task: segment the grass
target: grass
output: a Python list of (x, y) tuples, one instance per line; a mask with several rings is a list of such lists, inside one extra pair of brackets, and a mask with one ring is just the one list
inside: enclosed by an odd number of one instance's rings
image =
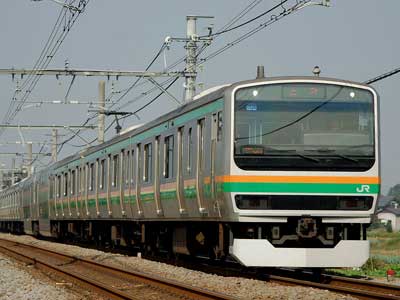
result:
[(371, 243), (371, 258), (360, 268), (335, 269), (334, 272), (351, 276), (386, 277), (386, 272), (388, 269), (392, 269), (396, 271), (396, 277), (400, 277), (400, 232), (388, 232), (383, 228), (380, 228), (368, 231), (368, 238)]

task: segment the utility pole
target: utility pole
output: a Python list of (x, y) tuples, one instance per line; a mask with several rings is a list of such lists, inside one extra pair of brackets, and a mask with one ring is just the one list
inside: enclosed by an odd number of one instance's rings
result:
[(104, 139), (105, 133), (105, 113), (104, 115), (105, 107), (105, 81), (100, 81), (99, 84), (99, 105), (98, 124), (98, 142), (99, 144), (104, 143), (105, 137)]
[(57, 162), (57, 149), (58, 137), (58, 133), (57, 129), (52, 129), (52, 160), (53, 162)]
[(185, 92), (184, 101), (187, 102), (192, 100), (195, 95), (196, 91), (197, 65), (197, 55), (198, 43), (203, 43), (204, 46), (209, 46), (212, 40), (211, 31), (211, 27), (209, 27), (209, 36), (199, 36), (197, 33), (197, 27), (196, 29), (198, 19), (203, 19), (214, 18), (211, 16), (200, 16), (190, 15), (186, 17), (187, 29), (186, 38), (179, 38), (167, 37), (168, 44), (172, 41), (185, 42), (186, 56), (186, 65), (184, 74), (185, 78)]
[(197, 43), (198, 37), (196, 33), (196, 26), (197, 16), (186, 16), (187, 26), (187, 40), (185, 48), (186, 48), (186, 66), (185, 87), (185, 102), (191, 101), (195, 95), (196, 89), (196, 80), (197, 74), (196, 70), (197, 64)]

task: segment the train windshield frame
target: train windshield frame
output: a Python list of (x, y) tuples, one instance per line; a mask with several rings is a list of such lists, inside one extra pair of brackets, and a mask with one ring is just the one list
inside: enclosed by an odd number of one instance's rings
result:
[(238, 167), (245, 170), (304, 170), (349, 171), (364, 171), (370, 169), (375, 162), (375, 96), (370, 90), (347, 85), (321, 82), (286, 82), (249, 86), (237, 89), (234, 94), (234, 160)]

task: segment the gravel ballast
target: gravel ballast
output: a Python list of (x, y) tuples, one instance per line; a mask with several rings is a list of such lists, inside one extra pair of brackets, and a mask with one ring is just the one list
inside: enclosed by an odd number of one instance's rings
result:
[[(329, 300), (344, 299), (356, 299), (350, 296), (340, 295), (324, 290), (294, 286), (285, 286), (263, 281), (236, 277), (225, 277), (201, 272), (135, 257), (109, 253), (70, 245), (54, 243), (38, 240), (30, 236), (16, 236), (0, 233), (1, 238), (23, 243), (31, 244), (56, 251), (64, 252), (68, 254), (83, 258), (90, 259), (111, 265), (134, 271), (145, 272), (198, 287), (208, 289), (217, 292), (233, 295), (239, 298), (259, 300), (268, 299), (301, 299), (314, 300), (325, 299)], [(3, 276), (1, 276), (0, 287), (1, 292), (0, 299), (55, 299), (59, 300), (66, 299), (77, 299), (75, 298), (64, 298), (51, 296), (43, 298), (21, 298), (17, 297), (1, 298), (7, 294), (7, 282), (3, 282)], [(24, 279), (14, 283), (14, 287), (27, 285)], [(30, 282), (31, 278), (27, 277), (26, 282)], [(3, 270), (1, 263), (0, 266)]]
[(34, 270), (30, 271), (24, 270), (24, 266), (11, 260), (7, 257), (1, 254), (0, 255), (0, 300), (6, 300), (10, 299), (27, 300), (52, 299), (63, 300), (72, 300), (85, 299), (81, 296), (78, 296), (62, 287), (57, 286), (54, 282), (44, 279), (42, 274), (33, 274), (38, 272)]

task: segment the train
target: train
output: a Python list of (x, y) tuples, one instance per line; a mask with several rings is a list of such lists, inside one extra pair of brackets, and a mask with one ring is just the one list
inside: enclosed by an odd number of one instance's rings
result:
[(364, 84), (345, 80), (315, 76), (269, 77), (259, 76), (254, 79), (215, 87), (200, 93), (193, 100), (150, 122), (127, 129), (104, 143), (92, 146), (58, 161), (0, 192), (0, 228), (5, 231), (69, 240), (90, 241), (99, 245), (108, 245), (138, 249), (146, 254), (164, 253), (174, 255), (203, 256), (214, 259), (232, 258), (247, 267), (289, 267), (300, 268), (359, 267), (369, 259), (369, 242), (367, 238), (367, 229), (374, 214), (380, 189), (379, 118), (379, 96), (373, 88)]

